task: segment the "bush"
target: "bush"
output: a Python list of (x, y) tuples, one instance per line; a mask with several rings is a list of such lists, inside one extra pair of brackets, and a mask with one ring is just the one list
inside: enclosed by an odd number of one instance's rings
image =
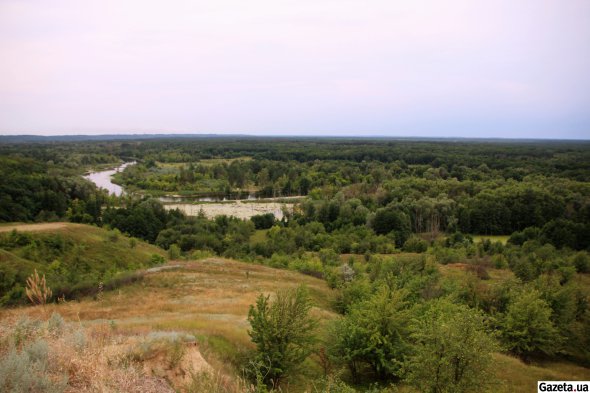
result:
[(354, 380), (357, 381), (361, 370), (360, 365), (369, 366), (381, 379), (399, 377), (401, 373), (400, 365), (410, 350), (408, 343), (409, 332), (408, 328), (409, 320), (405, 291), (392, 291), (384, 285), (367, 300), (353, 304), (345, 317), (336, 321), (333, 326), (333, 333), (334, 341), (330, 347), (330, 351), (333, 356), (345, 362)]
[(498, 269), (504, 269), (508, 267), (508, 261), (505, 256), (501, 254), (497, 254), (492, 257), (492, 262), (495, 268)]
[(51, 334), (55, 336), (59, 336), (63, 333), (65, 326), (65, 322), (63, 318), (60, 314), (54, 312), (49, 319), (47, 323), (48, 327), (47, 325), (48, 330)]
[(61, 381), (54, 381), (49, 376), (48, 369), (48, 350), (47, 343), (41, 340), (38, 340), (27, 346), (20, 352), (13, 348), (0, 359), (0, 391), (16, 393), (41, 392), (56, 393), (64, 391), (67, 383), (67, 377), (64, 376)]
[(485, 391), (494, 381), (493, 363), (492, 354), (500, 348), (495, 339), (487, 333), (487, 329), (483, 314), (462, 305), (457, 305), (446, 299), (431, 301), (427, 306), (426, 312), (421, 317), (414, 320), (412, 338), (414, 342), (414, 347), (411, 355), (405, 365), (407, 381), (420, 391), (437, 392), (466, 392)]
[(583, 252), (579, 252), (573, 256), (572, 261), (572, 262), (576, 269), (578, 273), (589, 273), (590, 271), (590, 257), (587, 252), (581, 251)]
[(251, 217), (251, 221), (254, 223), (255, 229), (259, 230), (264, 229), (270, 229), (275, 223), (275, 217), (273, 213), (265, 213), (267, 214), (256, 215)]
[(151, 258), (150, 259), (150, 264), (153, 265), (157, 265), (165, 263), (165, 259), (162, 255), (156, 254), (152, 254)]
[(259, 370), (264, 383), (278, 387), (283, 379), (296, 369), (308, 356), (312, 352), (312, 348), (315, 341), (314, 332), (317, 321), (310, 316), (311, 302), (307, 289), (301, 286), (296, 289), (281, 290), (277, 292), (276, 298), (271, 304), (269, 296), (259, 295), (255, 306), (251, 304), (248, 317), (251, 328), (248, 333), (256, 347), (256, 362), (264, 370)]
[(416, 236), (412, 236), (404, 243), (402, 249), (406, 252), (410, 252), (421, 253), (426, 251), (428, 247), (428, 243), (424, 240)]
[(543, 353), (549, 355), (554, 354), (559, 347), (560, 336), (551, 319), (552, 315), (552, 310), (548, 304), (541, 298), (541, 294), (535, 290), (530, 290), (515, 294), (502, 321), (503, 335), (507, 345), (510, 350), (528, 360), (530, 356)]
[(116, 243), (118, 240), (121, 234), (121, 232), (117, 229), (116, 228), (108, 232), (108, 240), (111, 242)]
[(168, 255), (169, 259), (175, 260), (180, 258), (181, 257), (181, 253), (180, 248), (175, 244), (171, 244), (168, 250)]

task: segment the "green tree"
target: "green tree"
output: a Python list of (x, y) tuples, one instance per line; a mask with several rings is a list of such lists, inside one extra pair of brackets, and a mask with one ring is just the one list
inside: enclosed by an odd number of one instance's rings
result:
[(424, 314), (414, 320), (412, 328), (413, 332), (411, 336), (414, 342), (413, 352), (404, 365), (407, 381), (423, 392), (440, 393), (449, 392), (458, 393), (465, 392), (482, 391), (494, 382), (492, 370), (493, 364), (492, 353), (498, 350), (498, 345), (495, 339), (487, 333), (484, 316), (479, 312), (462, 305), (453, 304), (449, 299), (441, 299), (430, 302)]
[(552, 311), (548, 303), (541, 298), (541, 294), (535, 289), (517, 293), (513, 298), (502, 321), (503, 335), (509, 349), (526, 360), (532, 355), (540, 353), (549, 354), (553, 354), (557, 349), (560, 339), (558, 332), (551, 320), (552, 315)]
[(256, 346), (256, 363), (262, 365), (267, 368), (260, 373), (264, 376), (264, 382), (277, 388), (283, 379), (295, 370), (308, 356), (312, 352), (315, 341), (314, 331), (318, 323), (310, 314), (312, 305), (307, 289), (302, 286), (295, 289), (278, 290), (275, 301), (270, 302), (270, 296), (259, 295), (255, 306), (251, 304), (248, 317), (251, 328), (248, 333)]
[(408, 327), (409, 319), (405, 291), (393, 291), (383, 285), (367, 300), (354, 304), (347, 315), (334, 324), (334, 334), (335, 340), (332, 344), (331, 349), (332, 354), (346, 363), (354, 379), (357, 380), (363, 364), (369, 366), (375, 374), (382, 378), (399, 376), (402, 362), (409, 349), (408, 341), (409, 331)]

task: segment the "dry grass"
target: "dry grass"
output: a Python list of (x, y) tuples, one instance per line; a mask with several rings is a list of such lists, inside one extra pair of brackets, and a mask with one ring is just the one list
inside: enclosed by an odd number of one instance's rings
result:
[(75, 392), (175, 392), (164, 379), (144, 373), (140, 368), (133, 365), (122, 367), (118, 360), (126, 349), (128, 338), (115, 333), (108, 326), (100, 325), (85, 329), (73, 323), (65, 324), (52, 329), (50, 324), (42, 320), (30, 320), (10, 318), (4, 318), (0, 336), (0, 340), (3, 344), (0, 353), (2, 359), (9, 357), (11, 349), (15, 344), (19, 352), (32, 343), (42, 343), (47, 349), (47, 361), (42, 374), (49, 380), (57, 384), (66, 380), (65, 390), (59, 387), (58, 391)]
[(0, 225), (0, 232), (9, 232), (15, 229), (19, 231), (25, 231), (29, 232), (40, 231), (54, 231), (58, 229), (62, 229), (74, 224), (63, 222), (55, 222), (53, 223), (27, 224), (17, 223), (6, 224)]
[[(146, 335), (153, 331), (178, 331), (193, 334), (204, 347), (203, 354), (207, 362), (211, 363), (218, 372), (240, 374), (235, 370), (223, 363), (236, 354), (251, 347), (248, 331), (247, 312), (260, 293), (272, 294), (280, 288), (293, 287), (304, 284), (308, 287), (317, 307), (312, 312), (323, 321), (334, 318), (335, 314), (326, 309), (334, 295), (324, 281), (294, 272), (218, 258), (209, 258), (201, 261), (180, 262), (181, 268), (147, 274), (141, 282), (110, 292), (105, 292), (102, 301), (85, 300), (68, 302), (64, 304), (51, 304), (46, 306), (46, 313), (57, 312), (68, 321), (77, 323), (93, 331), (103, 329), (111, 325), (116, 326), (117, 333), (126, 337), (132, 337)], [(28, 307), (18, 309), (0, 310), (0, 318), (2, 322), (23, 316), (38, 317), (43, 315), (41, 307)], [(157, 372), (171, 380), (170, 374)], [(153, 372), (143, 370), (144, 374), (153, 376)]]
[[(247, 331), (247, 315), (249, 307), (260, 293), (273, 294), (277, 289), (307, 284), (317, 307), (312, 311), (323, 323), (336, 317), (328, 307), (335, 293), (321, 280), (294, 272), (218, 258), (209, 258), (201, 261), (175, 262), (180, 268), (147, 274), (144, 280), (116, 291), (105, 292), (102, 302), (90, 300), (47, 305), (44, 313), (41, 307), (0, 310), (0, 338), (24, 315), (34, 318), (57, 311), (76, 329), (83, 327), (89, 343), (81, 353), (70, 344), (71, 339), (46, 337), (54, 354), (55, 374), (66, 373), (71, 381), (67, 391), (97, 392), (125, 391), (133, 392), (170, 391), (169, 382), (176, 390), (194, 392), (242, 392), (247, 390), (239, 378), (239, 371), (228, 365), (232, 357), (251, 346)], [(590, 370), (565, 362), (529, 365), (513, 357), (497, 354), (497, 376), (503, 381), (498, 392), (518, 392), (536, 391), (536, 381), (541, 379), (568, 380), (590, 379)], [(196, 344), (189, 343), (181, 360), (172, 362), (175, 352), (165, 345), (153, 347), (143, 355), (137, 349), (153, 332), (173, 332), (188, 333), (196, 337)], [(457, 266), (440, 266), (442, 274), (464, 279), (469, 273)], [(507, 274), (504, 270), (489, 269), (493, 279), (486, 282), (505, 279)], [(309, 390), (305, 380), (291, 386), (290, 391)], [(134, 353), (138, 356), (129, 364), (121, 363), (119, 359)], [(412, 391), (407, 387), (401, 387), (401, 391)]]

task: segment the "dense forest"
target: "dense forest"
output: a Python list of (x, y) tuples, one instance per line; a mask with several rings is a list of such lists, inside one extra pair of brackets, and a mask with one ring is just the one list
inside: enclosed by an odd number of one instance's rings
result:
[[(274, 304), (262, 296), (250, 312), (251, 336), (259, 353), (247, 359), (231, 359), (238, 369), (244, 362), (258, 366), (249, 377), (273, 389), (293, 375), (313, 352), (311, 347), (321, 341), (320, 361), (342, 370), (330, 391), (347, 391), (345, 386), (385, 385), (399, 382), (432, 392), (483, 390), (493, 386), (493, 378), (486, 378), (492, 353), (504, 351), (529, 362), (547, 359), (566, 359), (590, 367), (590, 143), (557, 141), (431, 140), (212, 137), (200, 138), (20, 143), (0, 144), (0, 222), (35, 222), (68, 221), (95, 225), (148, 242), (166, 250), (172, 259), (188, 258), (205, 253), (296, 271), (325, 280), (336, 294), (332, 309), (341, 316), (327, 328), (329, 338), (300, 336), (295, 348), (268, 341), (268, 332), (281, 326), (269, 326), (267, 318), (284, 299), (285, 304), (300, 304), (293, 314), (302, 318), (301, 330), (314, 331), (315, 321), (305, 319), (309, 306), (304, 289), (280, 295)], [(178, 210), (168, 209), (157, 198), (164, 195), (200, 196), (207, 195), (233, 196), (243, 194), (266, 198), (299, 196), (298, 202), (279, 220), (271, 212), (246, 220), (228, 216), (188, 216)], [(11, 233), (0, 236), (0, 248), (36, 263), (57, 288), (72, 282), (51, 271), (62, 254), (54, 249), (75, 247), (52, 237), (36, 238)], [(137, 161), (113, 178), (129, 192), (122, 197), (111, 196), (80, 176), (92, 168), (109, 168), (128, 161)], [(24, 302), (23, 281), (7, 263), (0, 265), (0, 297), (5, 305)], [(110, 271), (98, 271), (84, 277), (98, 282), (116, 275), (114, 266)], [(67, 271), (75, 278), (75, 267)]]

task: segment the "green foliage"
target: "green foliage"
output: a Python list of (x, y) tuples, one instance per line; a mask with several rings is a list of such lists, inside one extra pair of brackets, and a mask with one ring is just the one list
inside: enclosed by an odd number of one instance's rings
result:
[(356, 393), (357, 391), (353, 388), (349, 386), (337, 377), (332, 376), (328, 376), (314, 383), (314, 393)]
[(426, 251), (428, 247), (428, 243), (424, 240), (416, 236), (412, 236), (406, 240), (402, 247), (403, 251), (407, 252), (422, 253)]
[(354, 379), (358, 381), (358, 377), (364, 366), (368, 366), (380, 378), (400, 377), (401, 373), (401, 366), (410, 349), (408, 341), (409, 331), (408, 327), (410, 316), (405, 299), (406, 295), (404, 291), (393, 291), (384, 286), (378, 289), (376, 293), (366, 300), (355, 303), (344, 317), (335, 322), (332, 333), (334, 340), (331, 346), (332, 355), (346, 364)]
[(0, 222), (21, 221), (56, 221), (61, 218), (70, 217), (79, 222), (99, 223), (101, 218), (100, 206), (105, 202), (107, 198), (104, 192), (97, 190), (92, 184), (78, 176), (81, 172), (60, 166), (51, 165), (38, 157), (23, 157), (21, 152), (15, 154), (7, 155), (0, 152), (0, 177), (2, 181), (0, 185)]
[[(12, 305), (22, 303), (27, 299), (24, 290), (27, 277), (36, 269), (41, 276), (46, 276), (47, 286), (51, 288), (55, 299), (64, 296), (68, 299), (80, 296), (93, 294), (99, 282), (103, 282), (106, 288), (112, 288), (117, 282), (132, 281), (132, 277), (125, 276), (127, 272), (157, 264), (163, 263), (162, 250), (142, 242), (136, 242), (136, 246), (132, 248), (129, 241), (115, 231), (110, 231), (90, 226), (75, 226), (71, 225), (54, 232), (39, 232), (23, 233), (15, 231), (6, 233), (0, 233), (0, 305)], [(113, 241), (114, 233), (119, 240)]]
[(177, 244), (171, 244), (168, 250), (168, 258), (174, 260), (179, 259), (181, 256), (181, 251)]
[(436, 393), (441, 392), (458, 393), (462, 392), (485, 391), (495, 383), (492, 354), (500, 348), (495, 340), (488, 332), (484, 317), (481, 313), (463, 306), (454, 304), (445, 298), (427, 303), (425, 312), (413, 320), (412, 332), (413, 350), (404, 365), (407, 381), (421, 391)]
[(515, 293), (509, 305), (505, 316), (502, 321), (502, 334), (507, 347), (516, 354), (522, 356), (526, 359), (531, 355), (542, 353), (550, 355), (555, 353), (559, 348), (561, 338), (552, 321), (552, 311), (549, 305), (541, 298), (541, 294), (536, 290), (528, 290)]
[(317, 322), (310, 314), (311, 303), (307, 289), (303, 286), (295, 289), (287, 289), (277, 292), (276, 299), (270, 303), (270, 296), (259, 295), (255, 306), (251, 306), (247, 317), (251, 327), (248, 333), (256, 347), (256, 361), (263, 368), (261, 372), (264, 383), (278, 387), (283, 379), (293, 372), (311, 353), (315, 340), (314, 332)]
[(572, 257), (572, 262), (574, 266), (579, 273), (590, 273), (590, 254), (589, 256), (588, 252), (585, 252), (581, 251), (583, 252), (579, 252)]
[(375, 215), (372, 222), (372, 227), (377, 234), (386, 234), (393, 233), (395, 238), (396, 247), (401, 247), (403, 245), (410, 235), (410, 220), (407, 214), (400, 210), (395, 208), (384, 208), (376, 211)]
[(275, 218), (274, 214), (270, 213), (269, 213), (264, 214), (251, 216), (251, 220), (254, 224), (256, 229), (258, 230), (263, 229), (268, 229), (272, 227), (275, 223)]

